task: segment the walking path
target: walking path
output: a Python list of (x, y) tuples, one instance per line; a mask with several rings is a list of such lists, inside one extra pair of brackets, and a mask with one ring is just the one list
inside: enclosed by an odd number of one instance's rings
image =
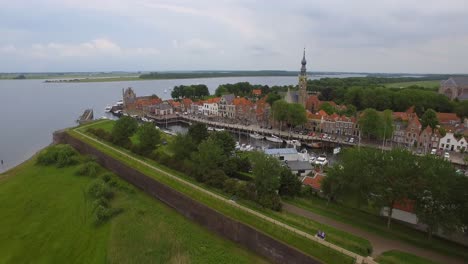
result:
[[(199, 191), (211, 196), (212, 197), (224, 202), (227, 205), (236, 207), (241, 210), (245, 211), (292, 232), (298, 234), (335, 250), (353, 258), (356, 259), (356, 263), (365, 263), (362, 261), (366, 260), (365, 264), (366, 263), (373, 264), (371, 263), (376, 263), (368, 258), (359, 255), (355, 253), (330, 243), (324, 240), (317, 238), (314, 236), (292, 227), (260, 213), (244, 206), (236, 203), (226, 198), (216, 194), (203, 188), (165, 171), (153, 166), (148, 163), (134, 157), (114, 147), (108, 145), (102, 142), (79, 131), (79, 130), (88, 126), (84, 126), (77, 129), (72, 130), (83, 137), (84, 137), (113, 151), (119, 154), (128, 159), (130, 159), (143, 165), (157, 172)], [(93, 123), (92, 125), (97, 123)]]
[(312, 212), (290, 204), (283, 202), (283, 210), (312, 219), (313, 220), (336, 228), (369, 240), (373, 247), (373, 256), (374, 258), (386, 251), (395, 250), (403, 251), (441, 263), (446, 263), (461, 264), (465, 263), (463, 260), (438, 253), (427, 249), (421, 248), (405, 242), (386, 238), (350, 225)]

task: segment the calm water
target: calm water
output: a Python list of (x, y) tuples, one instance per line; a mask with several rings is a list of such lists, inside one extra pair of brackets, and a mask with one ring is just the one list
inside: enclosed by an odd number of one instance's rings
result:
[[(121, 99), (122, 88), (133, 87), (137, 95), (146, 95), (155, 94), (164, 99), (169, 99), (171, 90), (175, 85), (206, 84), (212, 94), (219, 84), (247, 81), (253, 84), (274, 85), (297, 85), (297, 77), (230, 77), (226, 78), (191, 79), (134, 81), (101, 83), (45, 83), (41, 80), (0, 80), (0, 159), (5, 163), (0, 166), (0, 172), (4, 171), (19, 164), (52, 142), (52, 131), (76, 125), (75, 119), (87, 108), (93, 108), (95, 118), (105, 115), (104, 110), (105, 106)], [(359, 75), (334, 75), (332, 76), (315, 76), (311, 79), (317, 79), (323, 77), (350, 77)], [(163, 91), (167, 89), (167, 94)]]

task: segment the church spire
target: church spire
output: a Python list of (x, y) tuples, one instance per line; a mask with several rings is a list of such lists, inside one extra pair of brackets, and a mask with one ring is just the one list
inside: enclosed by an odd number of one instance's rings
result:
[(302, 66), (301, 67), (301, 75), (304, 76), (306, 75), (306, 62), (307, 64), (305, 57), (305, 48), (304, 48), (302, 61), (301, 62)]

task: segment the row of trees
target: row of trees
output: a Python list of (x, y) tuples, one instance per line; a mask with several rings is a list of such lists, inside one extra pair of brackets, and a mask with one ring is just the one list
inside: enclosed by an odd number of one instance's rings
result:
[(458, 175), (450, 163), (433, 155), (416, 156), (406, 150), (398, 149), (383, 152), (373, 149), (362, 148), (358, 149), (346, 149), (343, 154), (341, 162), (331, 168), (322, 185), (324, 192), (330, 200), (344, 200), (356, 197), (359, 202), (379, 208), (384, 207), (388, 208), (387, 226), (390, 228), (393, 210), (396, 204), (412, 203), (419, 220), (427, 225), (427, 232), (429, 238), (442, 227), (446, 232), (468, 226), (468, 194), (466, 190), (468, 186), (468, 178)]
[(234, 94), (234, 95), (243, 97), (245, 96), (249, 96), (252, 94), (252, 90), (256, 89), (260, 89), (262, 92), (262, 94), (268, 94), (270, 91), (270, 87), (267, 85), (253, 85), (248, 82), (237, 82), (239, 83), (229, 84), (223, 84), (219, 85), (215, 92), (216, 97), (217, 96), (221, 96), (225, 94)]
[(205, 84), (199, 84), (197, 85), (187, 85), (189, 86), (183, 85), (175, 86), (172, 91), (170, 96), (174, 99), (180, 99), (184, 98), (199, 99), (210, 95), (208, 88)]
[(276, 100), (273, 104), (271, 113), (273, 120), (280, 122), (280, 130), (282, 130), (283, 123), (285, 122), (289, 125), (290, 129), (293, 127), (299, 126), (305, 124), (307, 121), (307, 117), (305, 109), (301, 104), (295, 103), (288, 103), (284, 100)]

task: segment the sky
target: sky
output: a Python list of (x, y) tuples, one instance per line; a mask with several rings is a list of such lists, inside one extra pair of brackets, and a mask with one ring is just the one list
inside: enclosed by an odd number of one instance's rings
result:
[(373, 72), (408, 73), (468, 73), (468, 0), (352, 0), (320, 0), (241, 0), (237, 1), (221, 0), (210, 1), (150, 0), (0, 0), (0, 72), (129, 71), (218, 70), (299, 70), (304, 47), (306, 51), (308, 71)]

